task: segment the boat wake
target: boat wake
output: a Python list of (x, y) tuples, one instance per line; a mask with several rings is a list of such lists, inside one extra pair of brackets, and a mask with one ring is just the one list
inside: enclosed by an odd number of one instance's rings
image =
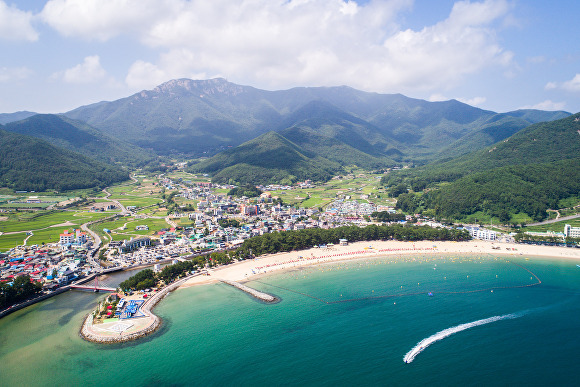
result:
[(468, 329), (502, 320), (514, 319), (524, 316), (525, 312), (513, 313), (500, 316), (496, 316), (467, 323), (448, 328), (434, 334), (422, 340), (406, 354), (403, 360), (406, 363), (411, 363), (415, 358), (419, 354), (432, 344), (454, 334)]

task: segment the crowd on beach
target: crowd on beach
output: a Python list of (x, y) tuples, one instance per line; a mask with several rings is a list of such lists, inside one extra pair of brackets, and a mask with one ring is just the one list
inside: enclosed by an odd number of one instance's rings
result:
[(298, 258), (280, 262), (276, 262), (262, 266), (258, 266), (254, 269), (261, 271), (276, 267), (281, 267), (290, 265), (304, 261), (315, 261), (319, 262), (322, 260), (335, 260), (343, 258), (347, 258), (372, 255), (377, 255), (378, 253), (391, 252), (402, 252), (413, 251), (417, 252), (434, 251), (437, 247), (428, 247), (416, 248), (414, 245), (413, 248), (387, 248), (376, 250), (371, 247), (361, 250), (353, 251), (317, 256), (312, 255), (309, 257), (299, 256)]

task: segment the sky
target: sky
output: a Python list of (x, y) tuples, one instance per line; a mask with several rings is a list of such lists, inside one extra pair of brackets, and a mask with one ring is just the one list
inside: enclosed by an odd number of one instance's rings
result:
[(41, 113), (62, 113), (83, 105), (122, 98), (177, 78), (206, 79), (221, 77), (231, 82), (268, 90), (279, 90), (302, 86), (349, 86), (360, 90), (382, 93), (398, 93), (431, 101), (454, 99), (485, 109), (502, 112), (525, 108), (580, 112), (580, 21), (580, 2), (573, 0), (492, 0), (470, 1), (431, 0), (7, 0), (0, 0), (0, 114), (26, 110)]

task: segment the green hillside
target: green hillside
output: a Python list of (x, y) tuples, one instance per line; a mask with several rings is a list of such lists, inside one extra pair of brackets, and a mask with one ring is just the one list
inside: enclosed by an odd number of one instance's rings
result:
[(190, 167), (190, 171), (196, 173), (209, 173), (213, 175), (212, 180), (221, 183), (227, 182), (239, 184), (247, 183), (254, 184), (264, 184), (276, 182), (293, 182), (306, 179), (319, 180), (328, 180), (341, 169), (339, 164), (305, 151), (276, 132), (269, 132), (261, 136)]
[(64, 116), (48, 114), (38, 114), (16, 122), (12, 122), (4, 126), (5, 130), (42, 139), (56, 146), (79, 152), (97, 159), (110, 163), (120, 162), (126, 165), (137, 166), (141, 165), (154, 157), (153, 153), (119, 140), (110, 137), (82, 122), (73, 120)]
[(467, 174), (488, 170), (499, 167), (524, 164), (543, 163), (578, 157), (580, 153), (580, 113), (556, 121), (534, 124), (499, 142), (490, 147), (444, 162), (438, 162), (419, 168), (409, 169), (392, 174), (383, 179), (383, 183), (387, 185), (394, 185), (404, 182), (410, 186), (419, 182), (426, 185), (440, 182), (453, 181)]
[(0, 187), (6, 187), (16, 190), (32, 190), (36, 191), (55, 190), (59, 191), (95, 187), (104, 187), (115, 182), (123, 181), (128, 179), (128, 173), (117, 167), (97, 161), (75, 152), (56, 147), (43, 140), (6, 131), (0, 129)]
[(513, 112), (497, 114), (493, 116), (480, 125), (480, 128), (476, 131), (464, 136), (446, 148), (442, 150), (436, 158), (440, 159), (447, 160), (490, 146), (511, 136), (521, 130), (535, 123), (552, 121), (570, 116), (564, 112), (549, 112), (534, 110), (519, 110)]
[(496, 218), (501, 222), (510, 222), (515, 214), (524, 213), (534, 220), (542, 220), (547, 217), (546, 209), (558, 209), (560, 200), (579, 195), (580, 191), (580, 158), (549, 163), (532, 164), (503, 167), (468, 175), (448, 185), (443, 186), (433, 194), (428, 206), (436, 209), (437, 215), (447, 218), (460, 219), (480, 211)]
[[(289, 128), (280, 132), (282, 136), (298, 146), (304, 151), (338, 163), (342, 165), (355, 165), (367, 169), (385, 168), (397, 164), (392, 160), (385, 157), (375, 157), (351, 146), (351, 142), (346, 143), (337, 139), (342, 136), (333, 136), (332, 132), (342, 131), (342, 127), (323, 127), (318, 131), (309, 127), (302, 126)], [(332, 133), (325, 135), (318, 134), (327, 131)]]
[[(393, 173), (383, 178), (382, 183), (395, 188), (404, 194), (399, 196), (399, 207), (412, 212), (420, 209), (431, 209), (436, 215), (449, 218), (464, 219), (473, 214), (480, 212), (485, 216), (498, 218), (502, 222), (515, 221), (517, 214), (523, 214), (530, 219), (541, 220), (547, 216), (546, 209), (558, 209), (562, 199), (580, 196), (580, 113), (557, 121), (535, 124), (484, 150), (478, 151), (444, 163)], [(404, 193), (408, 189), (418, 192), (428, 187), (425, 193)]]

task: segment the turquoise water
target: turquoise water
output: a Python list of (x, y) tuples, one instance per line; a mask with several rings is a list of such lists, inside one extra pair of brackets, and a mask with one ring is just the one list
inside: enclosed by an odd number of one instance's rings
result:
[[(163, 328), (155, 334), (137, 342), (106, 346), (87, 343), (77, 336), (82, 317), (104, 296), (91, 293), (70, 292), (0, 319), (0, 378), (2, 385), (104, 385), (123, 383), (134, 385), (423, 385), (428, 383), (451, 385), (577, 385), (577, 361), (580, 357), (580, 271), (574, 262), (517, 258), (471, 257), (443, 257), (359, 260), (307, 268), (260, 278), (247, 285), (280, 296), (282, 303), (266, 305), (227, 285), (219, 284), (180, 289), (166, 298), (154, 311), (164, 319)], [(442, 330), (462, 324), (511, 313), (520, 313), (521, 317), (498, 321), (464, 330), (434, 343), (407, 365), (402, 358), (420, 341)]]

